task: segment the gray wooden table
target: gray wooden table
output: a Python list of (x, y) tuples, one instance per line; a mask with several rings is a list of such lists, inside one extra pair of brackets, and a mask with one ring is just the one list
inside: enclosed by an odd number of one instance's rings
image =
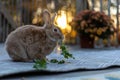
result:
[[(23, 74), (13, 76), (11, 79), (12, 80), (21, 80), (19, 79), (28, 80), (69, 80), (71, 77), (71, 80), (75, 80), (77, 78), (75, 77), (80, 77), (89, 75), (100, 74), (109, 72), (120, 71), (120, 67), (119, 69), (120, 63), (120, 49), (113, 48), (93, 49), (80, 49), (78, 46), (70, 47), (69, 48), (71, 52), (75, 56), (76, 60), (73, 60), (71, 59), (67, 61), (72, 63), (68, 64), (64, 64), (60, 65), (56, 64), (51, 64), (51, 63), (46, 66), (48, 66), (47, 71), (50, 71), (48, 72), (40, 72), (35, 75), (32, 74), (32, 71), (36, 71), (32, 68), (33, 63), (24, 63), (18, 62), (20, 63), (14, 62), (9, 58), (9, 57), (7, 53), (4, 48), (4, 44), (0, 44), (0, 76), (9, 75), (11, 72), (11, 74), (15, 73), (31, 71), (30, 74), (26, 74), (28, 75), (21, 73)], [(59, 55), (53, 54), (57, 52), (55, 50), (49, 57), (48, 55), (48, 59), (57, 58), (57, 59), (61, 59), (62, 57)], [(117, 65), (117, 67), (107, 68), (108, 67), (113, 66)], [(86, 69), (88, 70), (83, 70)], [(57, 74), (56, 72), (57, 70)], [(11, 77), (10, 75), (9, 77)], [(107, 69), (104, 69), (105, 68)], [(96, 69), (98, 70), (95, 70)]]

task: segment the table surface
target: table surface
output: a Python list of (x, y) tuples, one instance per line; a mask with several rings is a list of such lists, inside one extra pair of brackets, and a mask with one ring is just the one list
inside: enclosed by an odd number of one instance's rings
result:
[[(110, 68), (102, 70), (87, 71), (77, 71), (62, 73), (52, 74), (50, 75), (46, 74), (42, 75), (44, 74), (39, 74), (32, 76), (33, 75), (28, 76), (27, 74), (27, 76), (25, 75), (14, 77), (8, 78), (12, 80), (17, 80), (21, 79), (26, 80), (69, 80), (71, 77), (71, 80), (75, 80), (77, 76), (78, 77), (81, 77), (93, 75), (106, 73), (111, 72), (120, 71), (120, 68), (118, 67), (113, 67), (115, 68)], [(5, 53), (6, 54), (4, 47), (4, 44), (0, 44), (0, 54)], [(79, 47), (77, 46), (73, 47), (76, 49), (79, 49)], [(114, 48), (113, 50), (110, 51), (114, 52)]]

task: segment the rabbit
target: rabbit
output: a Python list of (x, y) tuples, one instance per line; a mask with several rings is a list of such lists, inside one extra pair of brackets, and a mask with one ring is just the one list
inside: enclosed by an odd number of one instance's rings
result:
[(57, 43), (62, 41), (64, 38), (64, 37), (61, 30), (59, 29), (61, 28), (59, 28), (53, 24), (55, 16), (57, 15), (55, 14), (51, 19), (51, 15), (48, 10), (44, 10), (43, 13), (43, 15), (44, 25), (40, 27), (41, 26), (30, 25), (26, 25), (19, 27), (15, 30), (10, 33), (6, 39), (5, 44), (6, 50), (11, 58), (12, 58), (13, 61), (18, 61), (23, 62), (34, 61), (36, 59), (46, 59), (46, 56), (50, 54), (54, 49), (56, 47)]

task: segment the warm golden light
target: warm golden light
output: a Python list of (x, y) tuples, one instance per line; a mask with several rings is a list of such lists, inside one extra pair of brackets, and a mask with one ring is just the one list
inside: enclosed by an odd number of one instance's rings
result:
[(65, 11), (61, 11), (62, 12), (59, 14), (62, 14), (58, 16), (56, 22), (58, 26), (62, 29), (65, 29), (67, 25), (67, 21)]
[[(59, 9), (58, 14), (55, 20), (56, 25), (61, 29), (63, 34), (64, 34), (64, 38), (63, 42), (66, 43), (75, 43), (76, 32), (72, 30), (72, 28), (69, 24), (73, 18), (73, 15), (70, 11), (60, 10)], [(60, 51), (59, 47), (58, 49), (57, 47), (57, 53), (61, 52)]]

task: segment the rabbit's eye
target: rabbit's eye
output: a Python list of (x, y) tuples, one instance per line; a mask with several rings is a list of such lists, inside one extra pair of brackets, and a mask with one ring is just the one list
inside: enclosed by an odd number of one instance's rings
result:
[(57, 32), (57, 29), (54, 29), (54, 32)]

